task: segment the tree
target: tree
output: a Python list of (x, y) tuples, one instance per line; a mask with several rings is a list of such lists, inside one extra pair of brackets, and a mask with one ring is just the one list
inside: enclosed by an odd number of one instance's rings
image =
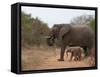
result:
[(86, 25), (90, 26), (95, 32), (95, 16), (91, 15), (83, 15), (76, 17), (72, 19), (70, 24), (75, 25)]
[(20, 13), (22, 14), (21, 17), (21, 27), (22, 31), (21, 29), (22, 33), (21, 31), (22, 37), (22, 46), (33, 45), (39, 45), (37, 46), (44, 45), (46, 41), (46, 39), (44, 37), (48, 35), (50, 29), (49, 29), (48, 25), (39, 19), (38, 18), (38, 17), (35, 18), (31, 17), (31, 14), (25, 14), (24, 12)]
[(71, 20), (71, 24), (77, 25), (78, 23), (78, 25), (83, 24), (89, 24), (92, 19), (93, 21), (94, 17), (93, 15), (82, 15), (77, 17), (76, 17)]
[(92, 19), (89, 23), (89, 24), (94, 31), (95, 31), (95, 19)]

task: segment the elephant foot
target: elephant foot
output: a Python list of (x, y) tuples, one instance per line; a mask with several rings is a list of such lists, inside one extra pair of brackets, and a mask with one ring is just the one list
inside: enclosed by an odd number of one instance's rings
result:
[(64, 61), (64, 59), (58, 59), (58, 61)]

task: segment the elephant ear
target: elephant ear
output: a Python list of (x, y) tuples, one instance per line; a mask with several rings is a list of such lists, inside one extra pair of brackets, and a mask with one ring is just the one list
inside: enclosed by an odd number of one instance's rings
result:
[(64, 34), (68, 34), (69, 33), (71, 28), (70, 27), (72, 26), (68, 25), (65, 25), (60, 29), (59, 34), (59, 38), (60, 40), (66, 35)]

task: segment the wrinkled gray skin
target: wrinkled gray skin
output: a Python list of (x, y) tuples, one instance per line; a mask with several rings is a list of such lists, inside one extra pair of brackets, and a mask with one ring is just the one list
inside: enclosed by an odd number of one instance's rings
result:
[(71, 53), (70, 62), (74, 56), (74, 58), (75, 61), (79, 60), (80, 61), (81, 60), (81, 56), (84, 51), (83, 48), (79, 47), (71, 47), (67, 48), (66, 54), (68, 58), (68, 53)]
[(91, 48), (93, 47), (94, 43), (94, 34), (90, 27), (89, 27), (86, 25), (77, 25), (63, 24), (55, 24), (52, 28), (52, 29), (49, 35), (49, 38), (47, 38), (47, 42), (49, 46), (51, 46), (55, 43), (55, 39), (61, 40), (60, 41), (61, 51), (60, 55), (60, 59), (57, 60), (60, 61), (64, 61), (64, 53), (67, 45), (68, 46), (79, 46), (85, 48), (89, 49), (88, 50), (88, 56), (89, 56), (91, 52)]

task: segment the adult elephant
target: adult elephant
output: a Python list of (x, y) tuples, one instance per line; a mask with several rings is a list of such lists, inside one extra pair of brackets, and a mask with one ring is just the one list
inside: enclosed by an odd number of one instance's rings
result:
[(60, 41), (61, 51), (60, 55), (60, 59), (57, 60), (61, 61), (64, 61), (64, 53), (67, 46), (77, 46), (86, 47), (88, 50), (88, 55), (89, 55), (94, 44), (94, 33), (91, 28), (86, 25), (77, 25), (63, 24), (56, 24), (53, 26), (48, 38), (47, 37), (47, 42), (49, 46), (51, 46), (55, 43), (55, 39), (61, 40)]

